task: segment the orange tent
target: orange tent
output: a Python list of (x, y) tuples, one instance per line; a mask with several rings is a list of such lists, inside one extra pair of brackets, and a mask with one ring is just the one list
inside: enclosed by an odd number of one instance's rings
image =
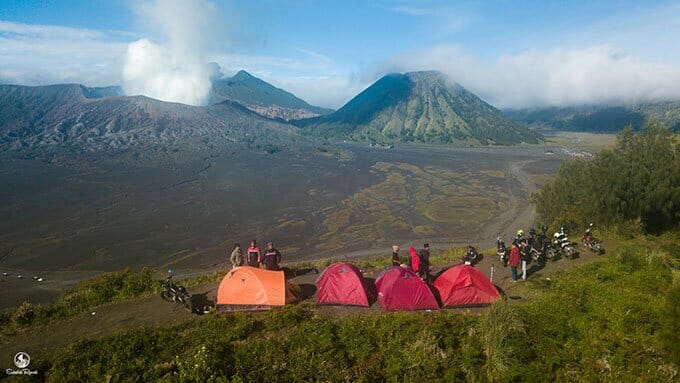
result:
[(282, 306), (299, 300), (294, 287), (284, 279), (284, 271), (271, 271), (247, 266), (236, 268), (228, 272), (219, 285), (216, 304), (218, 309), (230, 311), (239, 310), (257, 310), (268, 309), (272, 306)]

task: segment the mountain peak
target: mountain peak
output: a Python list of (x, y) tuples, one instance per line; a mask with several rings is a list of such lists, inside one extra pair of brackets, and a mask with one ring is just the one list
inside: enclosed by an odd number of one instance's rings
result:
[(319, 134), (346, 137), (357, 140), (441, 143), (461, 142), (465, 144), (512, 144), (522, 142), (537, 142), (540, 136), (522, 125), (508, 119), (498, 110), (451, 80), (443, 73), (436, 71), (421, 71), (415, 72), (389, 74), (381, 78), (350, 101), (335, 113), (299, 124)]
[(247, 80), (255, 78), (255, 77), (251, 75), (251, 74), (244, 70), (239, 70), (232, 78), (232, 80), (240, 81)]
[(426, 71), (419, 71), (407, 72), (403, 74), (409, 78), (416, 79), (432, 79), (449, 80), (448, 76), (443, 73), (439, 71), (433, 70)]
[(305, 118), (328, 114), (331, 110), (313, 106), (284, 90), (276, 87), (259, 78), (252, 75), (244, 70), (240, 70), (232, 77), (214, 81), (212, 85), (210, 104), (218, 104), (227, 100), (237, 102), (254, 112), (270, 118), (287, 120)]

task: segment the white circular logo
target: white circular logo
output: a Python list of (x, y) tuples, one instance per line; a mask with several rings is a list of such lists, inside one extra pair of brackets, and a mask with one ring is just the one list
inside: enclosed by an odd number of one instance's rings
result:
[(18, 352), (14, 357), (14, 363), (16, 367), (22, 369), (28, 367), (30, 363), (30, 357), (27, 353), (23, 352)]

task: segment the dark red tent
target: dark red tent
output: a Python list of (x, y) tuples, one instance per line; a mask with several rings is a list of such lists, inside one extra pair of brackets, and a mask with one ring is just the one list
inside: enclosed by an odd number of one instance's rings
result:
[(358, 268), (353, 265), (345, 263), (335, 263), (326, 268), (317, 280), (317, 304), (332, 304), (361, 306), (370, 307), (370, 290), (367, 282)]
[(500, 295), (497, 289), (483, 273), (474, 267), (464, 264), (449, 268), (436, 278), (434, 282), (434, 287), (438, 290), (443, 306), (459, 306), (489, 304), (498, 299)]
[(417, 310), (438, 309), (439, 305), (428, 285), (415, 273), (405, 268), (397, 267), (393, 267), (383, 272), (376, 280), (376, 285), (378, 292), (377, 300), (383, 309), (387, 311), (408, 310)]

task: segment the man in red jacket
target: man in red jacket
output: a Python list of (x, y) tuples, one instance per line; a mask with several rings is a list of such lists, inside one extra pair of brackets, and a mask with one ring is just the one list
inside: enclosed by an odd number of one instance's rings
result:
[(517, 282), (517, 268), (520, 262), (521, 258), (521, 256), (520, 251), (517, 245), (513, 244), (510, 253), (508, 261), (508, 263), (511, 267), (512, 278), (512, 282)]

